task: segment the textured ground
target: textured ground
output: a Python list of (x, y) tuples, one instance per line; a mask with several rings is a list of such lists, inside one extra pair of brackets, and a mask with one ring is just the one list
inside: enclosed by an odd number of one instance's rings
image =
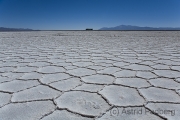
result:
[(134, 32), (82, 31), (59, 31), (47, 32), (1, 32), (0, 35), (0, 120), (7, 120), (91, 120), (130, 120), (134, 119), (141, 120), (162, 120), (167, 119), (172, 120), (176, 120), (180, 119), (180, 32), (177, 31), (171, 32), (151, 31), (147, 32)]

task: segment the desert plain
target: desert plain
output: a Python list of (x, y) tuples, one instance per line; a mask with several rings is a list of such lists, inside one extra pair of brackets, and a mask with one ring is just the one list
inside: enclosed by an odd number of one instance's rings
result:
[(31, 32), (0, 32), (0, 120), (136, 120), (180, 120), (180, 31), (33, 31)]

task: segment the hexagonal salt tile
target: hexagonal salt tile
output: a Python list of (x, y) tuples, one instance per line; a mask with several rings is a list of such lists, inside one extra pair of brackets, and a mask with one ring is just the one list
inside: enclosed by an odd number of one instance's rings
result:
[(117, 72), (113, 74), (114, 76), (119, 77), (135, 77), (136, 73), (136, 71), (127, 70), (123, 70), (118, 72)]
[(151, 72), (137, 71), (137, 72), (136, 76), (139, 77), (146, 79), (150, 79), (158, 77), (157, 76)]
[(52, 59), (48, 60), (48, 62), (53, 63), (58, 63), (65, 62), (65, 60), (59, 59)]
[(159, 78), (155, 79), (151, 79), (149, 82), (153, 85), (159, 87), (161, 87), (171, 89), (180, 89), (180, 83), (176, 82), (172, 79), (162, 78)]
[[(4, 105), (9, 103), (11, 98), (11, 94), (5, 93), (0, 92), (0, 107), (2, 107)], [(1, 113), (0, 115), (1, 117)]]
[(158, 70), (166, 70), (171, 68), (167, 65), (157, 64), (152, 66), (151, 67)]
[(148, 108), (152, 111), (159, 115), (159, 116), (163, 116), (163, 117), (168, 119), (169, 120), (178, 120), (180, 117), (180, 104), (165, 103), (149, 103), (145, 106)]
[(96, 74), (97, 75), (86, 76), (81, 78), (84, 82), (91, 83), (105, 84), (109, 84), (113, 83), (115, 79), (114, 78), (114, 77), (108, 75), (104, 75)]
[(62, 63), (53, 63), (52, 65), (65, 67), (70, 66), (72, 66), (72, 63), (64, 62), (60, 62)]
[(38, 72), (43, 73), (52, 73), (65, 72), (65, 69), (63, 67), (51, 66), (48, 66), (44, 67), (40, 68), (39, 67)]
[(146, 80), (139, 78), (117, 78), (114, 83), (117, 84), (128, 86), (133, 87), (139, 88), (143, 87), (147, 87), (151, 86)]
[(25, 66), (27, 67), (19, 67), (13, 71), (23, 73), (30, 72), (34, 72), (38, 69), (35, 67), (29, 67)]
[(71, 76), (65, 73), (58, 73), (54, 74), (47, 74), (43, 75), (43, 77), (39, 80), (43, 83), (48, 84), (52, 82), (58, 81), (70, 78)]
[(80, 67), (86, 67), (94, 64), (91, 62), (84, 62), (80, 61), (82, 62), (74, 62), (73, 65)]
[[(12, 79), (17, 79), (23, 75), (25, 74), (21, 73), (18, 73), (9, 72), (5, 73), (2, 73), (2, 76), (8, 77)], [(1, 75), (0, 78), (1, 80)]]
[(45, 115), (49, 113), (55, 109), (55, 106), (52, 101), (33, 101), (35, 102), (18, 103), (12, 103), (1, 108), (0, 111), (1, 120), (38, 120)]
[(34, 63), (30, 63), (29, 66), (37, 67), (41, 67), (50, 65), (50, 63), (46, 62), (32, 62)]
[(165, 89), (158, 88), (152, 87), (148, 88), (144, 89), (146, 88), (140, 89), (139, 88), (140, 93), (149, 101), (158, 102), (179, 102), (180, 104), (180, 96), (175, 93), (174, 91)]
[(78, 91), (72, 91), (70, 92), (66, 92), (54, 101), (57, 103), (57, 104), (59, 108), (66, 108), (70, 110), (71, 111), (84, 115), (93, 116), (97, 116), (104, 112), (110, 107), (101, 96), (95, 93), (84, 92)]
[(52, 83), (49, 85), (59, 90), (63, 91), (67, 91), (72, 89), (81, 84), (81, 82), (79, 78), (71, 78), (67, 80), (64, 80), (57, 82)]
[(125, 66), (122, 68), (134, 70), (139, 70), (148, 71), (153, 70), (151, 67), (144, 65), (132, 64), (128, 66)]
[(25, 81), (17, 80), (13, 80), (15, 81), (7, 82), (0, 84), (0, 90), (3, 91), (11, 92), (15, 92), (26, 89), (31, 87), (36, 86), (40, 84), (38, 81), (34, 80)]
[(80, 77), (88, 75), (91, 75), (97, 73), (93, 70), (92, 70), (85, 68), (76, 68), (78, 69), (69, 70), (66, 72), (72, 75)]
[(106, 64), (110, 63), (114, 63), (115, 61), (103, 59), (99, 60), (93, 60), (94, 63), (108, 63)]
[(128, 65), (129, 65), (129, 63), (123, 62), (117, 62), (112, 64), (115, 66), (120, 67), (122, 67)]
[(132, 88), (120, 86), (114, 85), (108, 85), (110, 86), (106, 86), (103, 90), (98, 93), (102, 94), (111, 104), (118, 106), (134, 106), (143, 105), (143, 104), (145, 101), (139, 94), (137, 90)]
[(77, 87), (73, 90), (79, 90), (93, 92), (97, 92), (101, 90), (104, 86), (104, 85), (88, 84), (84, 84), (82, 85)]
[(117, 67), (109, 67), (107, 68), (106, 68), (102, 70), (98, 71), (98, 73), (108, 74), (112, 74), (118, 71), (123, 70)]
[(137, 63), (139, 63), (143, 60), (133, 59), (125, 59), (124, 62), (127, 62), (132, 64)]
[(149, 113), (147, 109), (143, 107), (128, 107), (124, 108), (120, 107), (115, 107), (113, 108), (107, 112), (101, 117), (100, 118), (96, 118), (96, 120), (164, 120), (158, 116), (155, 115), (151, 113)]
[(41, 78), (42, 75), (38, 73), (34, 72), (30, 72), (32, 73), (26, 73), (18, 79), (27, 80), (31, 80), (36, 79), (36, 80)]
[(94, 65), (106, 67), (111, 67), (114, 66), (110, 63), (95, 63)]
[(151, 66), (157, 64), (151, 61), (144, 61), (138, 64), (145, 65), (150, 65)]
[(94, 70), (100, 70), (105, 69), (105, 67), (98, 65), (92, 65), (94, 66), (90, 66), (86, 67)]
[(175, 78), (180, 77), (180, 72), (169, 70), (154, 70), (153, 72), (157, 75), (162, 77)]
[(46, 86), (40, 85), (36, 87), (35, 87), (22, 91), (18, 92), (13, 94), (13, 96), (11, 100), (13, 101), (11, 102), (20, 102), (25, 101), (40, 100), (45, 100), (55, 98), (60, 95), (61, 95), (61, 92), (55, 90)]
[(51, 114), (47, 116), (46, 116), (41, 120), (94, 120), (91, 118), (83, 117), (79, 115), (71, 113), (65, 110), (57, 110), (55, 111)]

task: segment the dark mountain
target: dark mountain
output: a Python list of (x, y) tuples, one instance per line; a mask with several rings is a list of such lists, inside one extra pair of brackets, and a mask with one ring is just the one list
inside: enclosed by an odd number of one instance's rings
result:
[(115, 27), (111, 27), (107, 28), (109, 27), (104, 27), (98, 30), (180, 30), (180, 26), (179, 28), (177, 27), (178, 28), (166, 27), (161, 27), (157, 28), (153, 27), (143, 27), (128, 25), (120, 25)]
[(33, 29), (30, 29), (26, 28), (28, 29), (20, 28), (10, 28), (0, 27), (0, 31), (33, 31)]

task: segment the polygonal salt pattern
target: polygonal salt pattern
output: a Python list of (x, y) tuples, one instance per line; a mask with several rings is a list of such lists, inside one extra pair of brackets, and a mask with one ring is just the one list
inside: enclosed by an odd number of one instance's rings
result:
[(49, 84), (51, 86), (54, 88), (55, 88), (61, 91), (67, 91), (72, 89), (76, 87), (81, 84), (81, 82), (79, 78), (71, 78), (69, 79), (60, 81)]
[(145, 106), (148, 108), (152, 111), (160, 116), (161, 116), (169, 120), (178, 120), (180, 117), (180, 104), (176, 104), (170, 103), (166, 104), (168, 103), (149, 103)]
[(169, 70), (171, 68), (167, 65), (157, 64), (152, 66), (151, 67), (158, 70)]
[(172, 79), (164, 78), (159, 78), (155, 79), (151, 79), (149, 82), (153, 85), (157, 87), (160, 87), (170, 89), (180, 89), (180, 83), (177, 82)]
[(96, 73), (96, 71), (94, 70), (89, 69), (85, 68), (76, 68), (78, 69), (69, 70), (66, 72), (74, 76), (82, 77), (83, 76), (92, 75)]
[(0, 84), (0, 91), (9, 92), (15, 92), (26, 89), (31, 87), (36, 86), (40, 84), (38, 81), (34, 80), (25, 81), (17, 80), (12, 80), (14, 81), (7, 82)]
[[(40, 31), (36, 32), (0, 32), (0, 119), (5, 120), (22, 120), (26, 120), (30, 119), (34, 120), (45, 119), (86, 119), (141, 119), (154, 119), (158, 120), (162, 119), (177, 120), (179, 117), (180, 77), (180, 50), (179, 31), (103, 31)], [(115, 116), (117, 107), (120, 113), (123, 108), (139, 110), (140, 108), (152, 111), (158, 109), (171, 110), (176, 109), (174, 116), (167, 114), (160, 114), (156, 113), (150, 114), (133, 115), (129, 114)], [(61, 101), (58, 103), (58, 98)]]
[(58, 81), (70, 78), (71, 76), (69, 74), (63, 73), (57, 73), (55, 74), (46, 74), (42, 76), (44, 77), (40, 78), (40, 81), (45, 84), (49, 84), (49, 83)]
[(98, 71), (98, 73), (107, 74), (112, 74), (116, 72), (122, 70), (120, 68), (116, 67), (108, 67), (102, 70)]
[(98, 118), (95, 119), (98, 120), (164, 120), (158, 116), (153, 114), (150, 112), (149, 111), (149, 110), (143, 107), (124, 107), (126, 108), (118, 107), (113, 107), (112, 109), (107, 112), (102, 117)]
[(39, 68), (37, 71), (44, 74), (48, 73), (52, 73), (65, 72), (65, 69), (63, 67), (51, 66), (47, 66), (45, 67)]
[(42, 120), (94, 120), (91, 118), (83, 117), (79, 115), (75, 114), (72, 113), (65, 110), (57, 110), (55, 111), (51, 114), (43, 118)]
[(38, 69), (35, 67), (29, 67), (25, 66), (27, 67), (19, 67), (13, 71), (21, 73), (31, 72), (34, 72)]
[(136, 73), (136, 71), (126, 70), (121, 70), (123, 71), (119, 71), (113, 74), (115, 77), (135, 77)]
[(57, 91), (49, 87), (41, 85), (40, 85), (36, 87), (35, 87), (22, 91), (15, 93), (13, 95), (11, 100), (13, 101), (11, 102), (20, 102), (27, 101), (40, 100), (44, 100), (56, 98), (57, 96), (61, 95), (61, 92), (59, 91)]
[(148, 66), (144, 65), (132, 64), (128, 66), (124, 66), (123, 68), (127, 69), (136, 70), (147, 71), (154, 70)]
[(149, 101), (158, 102), (171, 102), (178, 103), (176, 102), (180, 103), (180, 97), (175, 91), (164, 89), (153, 87), (149, 87), (151, 88), (147, 88), (139, 89), (140, 93)]
[(111, 85), (104, 87), (102, 91), (98, 92), (101, 94), (110, 102), (110, 104), (118, 106), (130, 106), (143, 105), (145, 101), (139, 94), (137, 90), (132, 88), (120, 86), (114, 85)]
[(18, 103), (12, 103), (5, 106), (0, 109), (0, 112), (1, 120), (33, 120), (31, 119), (35, 120), (38, 120), (45, 115), (51, 112), (55, 109), (55, 106), (52, 101), (33, 101), (35, 102)]
[(37, 67), (41, 67), (50, 65), (50, 63), (46, 62), (32, 62), (34, 63), (30, 63), (29, 66)]
[(128, 86), (133, 87), (139, 88), (143, 87), (147, 87), (151, 86), (146, 80), (139, 78), (117, 78), (114, 83), (116, 84)]
[(33, 80), (33, 79), (37, 80), (41, 78), (42, 76), (43, 75), (36, 72), (33, 72), (29, 73), (23, 73), (25, 74), (18, 79), (27, 80)]
[(71, 111), (84, 115), (92, 116), (96, 116), (100, 115), (100, 114), (105, 112), (110, 107), (102, 97), (96, 93), (83, 92), (79, 91), (72, 91), (70, 92), (66, 92), (63, 94), (58, 98), (55, 101), (57, 104), (59, 108), (65, 108), (70, 110)]
[(130, 63), (125, 62), (117, 62), (112, 64), (115, 66), (120, 67), (126, 66), (131, 64), (128, 64)]
[(148, 79), (156, 78), (157, 76), (151, 72), (139, 71), (137, 71), (136, 76), (141, 78)]
[(101, 90), (103, 87), (104, 89), (104, 85), (88, 84), (83, 84), (83, 85), (76, 87), (74, 90), (86, 91), (91, 92), (97, 92)]
[(154, 70), (153, 72), (157, 75), (161, 77), (174, 78), (180, 77), (180, 72), (176, 71), (168, 70)]
[[(11, 79), (17, 79), (21, 77), (21, 76), (25, 74), (23, 73), (18, 73), (8, 72), (6, 73), (2, 73), (2, 76), (7, 77)], [(1, 75), (0, 78), (1, 80)]]
[(89, 83), (94, 83), (97, 84), (95, 83), (100, 84), (109, 84), (113, 83), (115, 79), (114, 78), (114, 77), (107, 75), (95, 74), (97, 75), (86, 76), (81, 78), (84, 82)]
[(80, 67), (86, 67), (94, 64), (91, 62), (74, 62), (73, 65)]

